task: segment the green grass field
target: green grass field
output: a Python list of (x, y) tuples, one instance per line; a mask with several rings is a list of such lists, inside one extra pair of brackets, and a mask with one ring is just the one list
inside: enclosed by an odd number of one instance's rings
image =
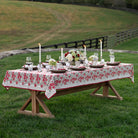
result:
[[(0, 88), (0, 137), (5, 138), (12, 138), (10, 137), (19, 138), (17, 137), (23, 138), (27, 137), (28, 138), (33, 137), (38, 138), (42, 137), (55, 138), (66, 138), (70, 137), (73, 138), (77, 137), (80, 138), (84, 137), (87, 138), (96, 137), (101, 138), (101, 137), (105, 138), (109, 137), (114, 138), (120, 138), (124, 137), (135, 138), (138, 136), (138, 103), (137, 105), (138, 97), (138, 64), (137, 60), (138, 58), (138, 54), (115, 53), (116, 61), (120, 61), (126, 63), (134, 63), (134, 69), (135, 83), (133, 84), (129, 79), (125, 79), (112, 81), (113, 86), (116, 88), (119, 93), (123, 98), (123, 101), (113, 100), (105, 98), (98, 98), (90, 96), (91, 90), (81, 92), (54, 98), (45, 101), (47, 105), (51, 111), (56, 117), (55, 119), (51, 119), (43, 118), (21, 115), (17, 113), (17, 112), (27, 99), (30, 94), (25, 90), (18, 89), (12, 88), (7, 92), (1, 85)], [(24, 64), (26, 56), (31, 56), (35, 65), (38, 63), (38, 53), (33, 53), (31, 54), (24, 54), (12, 56), (4, 59), (0, 60), (1, 74), (0, 83), (2, 83), (6, 70), (20, 68)], [(50, 53), (54, 59), (58, 60), (59, 52), (43, 52), (42, 55), (42, 61), (45, 61), (45, 56)], [(104, 51), (103, 56), (104, 60), (109, 62), (109, 53)], [(92, 52), (88, 52), (88, 56), (94, 53)], [(138, 40), (133, 46), (136, 47)], [(129, 41), (133, 44), (133, 39)]]
[[(21, 115), (17, 113), (17, 112), (30, 95), (27, 90), (24, 90), (12, 88), (8, 91), (0, 84), (0, 138), (68, 138), (128, 138), (136, 138), (138, 135), (138, 103), (137, 105), (138, 97), (138, 61), (137, 63), (138, 54), (119, 53), (115, 53), (116, 61), (119, 61), (127, 63), (133, 63), (134, 67), (134, 72), (135, 82), (133, 85), (129, 79), (118, 80), (111, 82), (123, 98), (123, 101), (113, 100), (105, 98), (90, 97), (91, 90), (89, 90), (78, 93), (52, 98), (49, 100), (45, 100), (46, 105), (50, 108), (51, 112), (57, 117), (53, 119), (43, 118)], [(84, 39), (91, 38), (103, 35), (109, 35), (118, 32), (133, 28), (138, 27), (138, 15), (122, 11), (93, 7), (71, 5), (57, 4), (43, 3), (27, 1), (0, 0), (0, 51), (32, 47), (36, 47), (39, 41), (43, 45), (45, 45)], [(0, 60), (0, 68), (1, 72), (0, 83), (2, 84), (6, 71), (8, 70), (20, 68), (24, 65), (26, 57), (31, 56), (34, 63), (36, 66), (38, 63), (38, 53), (31, 53), (27, 54), (22, 54), (8, 57)], [(138, 51), (138, 40), (136, 37), (113, 48), (117, 49), (134, 50)], [(46, 54), (51, 54), (53, 58), (58, 59), (60, 52), (42, 52), (42, 61), (45, 61)], [(103, 52), (103, 57), (105, 61), (109, 61), (109, 52)], [(88, 56), (92, 55), (95, 52), (88, 52)]]
[(112, 48), (116, 49), (120, 49), (121, 51), (121, 49), (125, 50), (138, 51), (138, 37), (135, 38), (127, 41), (126, 41)]
[(114, 34), (114, 33), (138, 27), (138, 15), (127, 12), (102, 8), (85, 6), (69, 5), (59, 4), (47, 3), (43, 3), (28, 1), (0, 0), (0, 51), (10, 50), (23, 48), (36, 47), (39, 41), (43, 45), (55, 44), (56, 43), (66, 42), (85, 39), (89, 38), (93, 38), (98, 36)]

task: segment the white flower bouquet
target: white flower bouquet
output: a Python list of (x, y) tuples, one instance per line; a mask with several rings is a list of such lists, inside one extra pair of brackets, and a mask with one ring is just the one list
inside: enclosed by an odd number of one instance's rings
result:
[(74, 61), (74, 62), (80, 60), (80, 57), (84, 56), (83, 55), (83, 53), (82, 53), (78, 50), (73, 49), (65, 53), (65, 60), (66, 58), (68, 62), (69, 60), (69, 62)]

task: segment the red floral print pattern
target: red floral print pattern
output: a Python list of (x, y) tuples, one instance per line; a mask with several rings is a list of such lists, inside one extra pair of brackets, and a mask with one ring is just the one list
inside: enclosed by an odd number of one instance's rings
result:
[(107, 66), (103, 68), (97, 69), (87, 69), (84, 71), (76, 71), (68, 72), (61, 74), (57, 74), (46, 72), (47, 71), (42, 69), (42, 72), (32, 71), (18, 70), (11, 70), (7, 71), (3, 81), (3, 86), (7, 88), (12, 87), (20, 88), (25, 89), (33, 90), (38, 91), (45, 91), (45, 94), (48, 99), (52, 97), (56, 92), (56, 89), (62, 89), (66, 88), (73, 87), (90, 84), (94, 83), (98, 83), (106, 81), (113, 80), (120, 78), (131, 78), (133, 82), (134, 78), (134, 74), (133, 65), (131, 64), (121, 64), (118, 66), (113, 66), (115, 67), (109, 66)]

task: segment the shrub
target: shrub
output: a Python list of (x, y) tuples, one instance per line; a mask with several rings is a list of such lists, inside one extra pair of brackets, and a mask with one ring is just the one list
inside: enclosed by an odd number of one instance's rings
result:
[(130, 8), (138, 9), (138, 0), (126, 0), (127, 7)]
[(69, 0), (71, 1), (67, 0), (27, 0), (30, 1), (34, 1), (47, 2), (62, 3), (66, 3), (77, 4), (92, 5), (99, 5), (109, 7), (113, 6), (118, 7), (123, 7), (127, 6), (129, 8), (133, 8), (138, 9), (138, 0)]
[(132, 8), (137, 9), (138, 9), (138, 0), (133, 0), (132, 3)]

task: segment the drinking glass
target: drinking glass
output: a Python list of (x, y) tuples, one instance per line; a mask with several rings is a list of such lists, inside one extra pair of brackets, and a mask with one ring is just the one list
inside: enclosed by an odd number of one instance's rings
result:
[(61, 56), (59, 56), (59, 61), (61, 61)]
[(48, 73), (50, 69), (50, 65), (47, 65), (46, 68), (46, 69)]
[(33, 65), (31, 63), (28, 67), (28, 70), (31, 71), (33, 70)]
[(93, 64), (96, 65), (97, 65), (98, 61), (98, 53), (94, 53)]
[(110, 61), (112, 64), (115, 60), (115, 58), (113, 50), (111, 48), (110, 53)]
[(101, 64), (105, 64), (105, 60), (103, 58), (101, 61)]
[(112, 49), (110, 49), (110, 55), (114, 55), (114, 53)]
[(31, 57), (26, 57), (26, 61), (29, 62), (31, 62), (31, 60), (32, 62)]
[(110, 62), (113, 63), (114, 63), (115, 59), (115, 56), (114, 55), (110, 55)]
[(51, 55), (46, 55), (46, 61), (50, 61), (48, 60), (51, 59)]
[(46, 60), (49, 60), (49, 55), (46, 55)]
[(51, 59), (51, 55), (49, 55), (49, 59)]
[(61, 63), (57, 63), (56, 65), (56, 69), (60, 69), (63, 68), (62, 64)]
[(70, 70), (71, 72), (70, 67), (70, 62), (66, 62), (66, 66), (69, 72)]
[(32, 60), (31, 57), (26, 57), (26, 63), (27, 65), (31, 65), (32, 64)]
[(95, 54), (93, 55), (98, 57), (98, 53), (93, 53)]

